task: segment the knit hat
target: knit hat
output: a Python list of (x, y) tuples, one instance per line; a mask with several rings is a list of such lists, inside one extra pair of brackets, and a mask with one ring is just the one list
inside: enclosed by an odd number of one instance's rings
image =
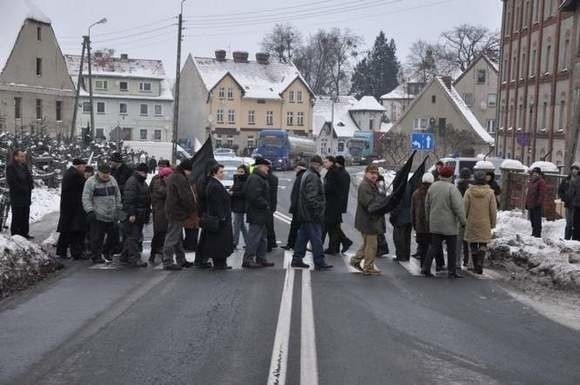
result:
[(110, 159), (111, 161), (119, 163), (122, 163), (123, 161), (122, 155), (118, 152), (114, 152), (111, 156)]
[(149, 169), (149, 167), (144, 163), (140, 163), (135, 167), (135, 171), (143, 172), (148, 173)]
[(184, 170), (191, 171), (193, 163), (191, 158), (189, 158), (181, 161), (180, 165), (179, 163), (180, 168)]
[(475, 170), (474, 174), (473, 175), (474, 177), (474, 181), (480, 183), (485, 182), (485, 180), (486, 172), (483, 170)]
[(158, 175), (163, 179), (172, 174), (173, 173), (173, 169), (169, 167), (163, 167), (158, 171)]
[(261, 157), (256, 157), (255, 159), (254, 166), (263, 165), (270, 166), (271, 164), (272, 163), (268, 160)]
[(111, 167), (106, 163), (101, 163), (98, 167), (98, 171), (102, 173), (109, 174), (111, 173)]
[(74, 166), (81, 165), (86, 165), (87, 163), (84, 159), (76, 158), (72, 161), (72, 163)]
[(454, 168), (449, 166), (445, 166), (441, 168), (439, 172), (439, 176), (443, 178), (449, 178), (453, 177), (454, 173)]
[(422, 183), (427, 184), (433, 184), (434, 182), (434, 178), (433, 174), (429, 172), (430, 173), (427, 173), (423, 174), (422, 179)]
[(471, 176), (471, 170), (468, 168), (465, 167), (460, 170), (460, 178), (465, 179), (469, 179)]
[(322, 159), (319, 155), (317, 155), (313, 156), (310, 160), (310, 163), (317, 163), (322, 165), (323, 164), (323, 160)]

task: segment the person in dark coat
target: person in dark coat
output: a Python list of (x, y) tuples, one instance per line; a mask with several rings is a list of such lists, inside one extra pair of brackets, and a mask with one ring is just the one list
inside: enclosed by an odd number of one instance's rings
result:
[(306, 163), (302, 161), (298, 161), (295, 167), (296, 176), (292, 186), (291, 195), (291, 201), (290, 205), (289, 212), (292, 216), (287, 242), (285, 246), (282, 247), (286, 250), (290, 250), (294, 248), (295, 243), (299, 226), (299, 223), (296, 210), (297, 210), (298, 198), (299, 190), (302, 176), (306, 170)]
[(245, 244), (247, 244), (248, 233), (245, 223), (245, 197), (243, 191), (244, 187), (249, 175), (249, 169), (246, 165), (241, 165), (237, 168), (237, 172), (234, 176), (234, 182), (230, 191), (231, 197), (231, 207), (234, 219), (233, 220), (233, 238), (234, 248), (237, 248), (239, 241), (240, 233), (243, 235)]
[(206, 187), (206, 195), (205, 210), (202, 216), (206, 215), (217, 218), (219, 222), (219, 226), (217, 231), (211, 231), (206, 228), (202, 228), (200, 239), (197, 252), (202, 256), (204, 260), (213, 259), (213, 268), (217, 270), (232, 269), (227, 264), (227, 259), (233, 252), (233, 236), (231, 212), (230, 197), (224, 186), (221, 182), (224, 178), (224, 165), (218, 164), (213, 167), (210, 171)]
[(499, 208), (499, 197), (501, 194), (501, 189), (495, 178), (496, 177), (494, 171), (487, 171), (486, 174), (486, 182), (492, 189), (496, 198), (496, 203)]
[(168, 167), (161, 167), (158, 172), (158, 174), (153, 177), (149, 186), (149, 193), (151, 201), (153, 216), (153, 237), (151, 243), (151, 248), (149, 262), (152, 266), (155, 262), (155, 257), (162, 252), (165, 237), (167, 233), (167, 229), (168, 225), (167, 216), (165, 212), (165, 202), (167, 194), (166, 181), (167, 179), (173, 172), (172, 168)]
[(242, 267), (248, 268), (267, 267), (274, 266), (274, 264), (266, 260), (267, 242), (267, 224), (272, 213), (270, 194), (271, 189), (268, 180), (268, 172), (270, 165), (269, 161), (260, 157), (255, 158), (254, 170), (247, 180), (243, 191), (246, 198), (246, 219), (249, 224), (248, 239), (243, 259)]
[(546, 183), (543, 177), (543, 173), (539, 167), (535, 167), (531, 173), (530, 181), (528, 183), (526, 201), (526, 207), (528, 211), (529, 217), (532, 227), (532, 236), (534, 237), (541, 238), (543, 209), (543, 206), (546, 194)]
[(155, 172), (157, 165), (157, 161), (154, 155), (149, 159), (148, 163), (149, 173), (155, 173)]
[(270, 187), (270, 207), (271, 215), (267, 224), (267, 252), (271, 252), (273, 249), (278, 247), (277, 244), (275, 231), (274, 226), (274, 214), (277, 208), (278, 183), (279, 184), (278, 178), (273, 172), (271, 164), (267, 177), (268, 183)]
[[(348, 209), (348, 204), (351, 180), (350, 175), (345, 168), (345, 158), (340, 155), (336, 157), (336, 166), (338, 174), (339, 184), (338, 188), (339, 190), (342, 211), (340, 212), (343, 214), (347, 213)], [(343, 231), (341, 227), (342, 219), (342, 215), (337, 227), (338, 235), (340, 242), (342, 245), (342, 252), (344, 253), (349, 250), (353, 243), (346, 235)]]
[(340, 240), (338, 230), (341, 221), (343, 205), (343, 201), (341, 193), (339, 172), (336, 166), (336, 159), (332, 156), (326, 156), (324, 163), (324, 167), (327, 171), (324, 177), (324, 188), (326, 205), (325, 208), (325, 214), (322, 238), (323, 244), (327, 232), (329, 236), (328, 248), (324, 252), (325, 254), (334, 255), (340, 251)]
[[(205, 212), (205, 206), (207, 201), (206, 192), (206, 187), (210, 178), (209, 174), (212, 168), (219, 163), (214, 159), (207, 159), (205, 166), (205, 171), (197, 180), (193, 180), (191, 176), (189, 177), (193, 193), (198, 206), (198, 211), (187, 219), (192, 222), (193, 226), (189, 226), (185, 228), (184, 249), (188, 251), (197, 251), (199, 235), (200, 231), (199, 227), (195, 225), (196, 220), (199, 224), (200, 215)], [(203, 257), (201, 253), (196, 252), (195, 255), (194, 266), (201, 269), (207, 269), (212, 268), (212, 264), (208, 259)]]
[(456, 183), (457, 187), (463, 197), (469, 186), (473, 183), (471, 170), (465, 167), (460, 170), (460, 174), (458, 179)]
[(60, 215), (57, 230), (60, 234), (57, 244), (56, 255), (64, 259), (68, 259), (67, 250), (70, 248), (71, 257), (76, 260), (82, 257), (87, 226), (86, 214), (83, 209), (82, 202), (82, 197), (84, 186), (86, 180), (84, 176), (86, 161), (79, 159), (74, 159), (72, 165), (63, 175), (61, 187)]
[(147, 163), (139, 163), (135, 169), (134, 175), (129, 178), (125, 184), (125, 191), (122, 196), (124, 219), (124, 226), (126, 230), (126, 236), (123, 247), (123, 254), (127, 256), (127, 261), (130, 266), (137, 267), (146, 267), (148, 263), (142, 262), (140, 253), (139, 242), (143, 237), (143, 228), (145, 224), (149, 223), (151, 210), (151, 202), (149, 194), (149, 189), (146, 180), (149, 169)]
[(111, 155), (110, 162), (112, 171), (112, 175), (116, 180), (122, 195), (124, 194), (124, 188), (125, 184), (129, 178), (133, 175), (133, 170), (128, 166), (124, 162), (122, 156), (119, 152), (115, 152)]
[(570, 169), (570, 173), (560, 184), (558, 190), (558, 195), (564, 205), (565, 211), (566, 226), (564, 235), (566, 240), (572, 239), (574, 230), (574, 205), (570, 198), (568, 194), (571, 184), (574, 183), (577, 178), (580, 171), (580, 163), (574, 163)]
[(423, 262), (425, 261), (431, 240), (429, 228), (429, 224), (426, 218), (425, 205), (426, 196), (429, 188), (434, 182), (434, 178), (432, 173), (425, 173), (422, 177), (422, 183), (417, 190), (413, 193), (412, 197), (411, 214), (413, 226), (416, 234), (416, 240), (418, 248), (418, 256), (421, 263), (421, 267), (423, 267)]
[[(464, 227), (460, 227), (459, 229), (457, 251), (457, 262), (456, 266), (459, 269), (462, 263), (464, 267), (469, 265), (469, 245), (464, 239)], [(460, 175), (458, 180), (456, 181), (456, 185), (462, 196), (463, 197), (465, 193), (471, 184), (473, 184), (472, 173), (469, 168), (462, 168), (460, 171)], [(463, 261), (460, 260), (463, 256)]]
[(409, 183), (402, 199), (398, 206), (390, 213), (390, 221), (393, 227), (393, 240), (395, 247), (396, 261), (409, 261), (411, 252), (411, 238), (412, 228), (411, 205), (411, 200), (413, 192)]
[(31, 195), (33, 187), (33, 181), (31, 172), (26, 163), (26, 152), (17, 149), (13, 152), (11, 161), (6, 168), (6, 180), (9, 188), (10, 202), (12, 215), (11, 230), (11, 235), (20, 235), (28, 239), (32, 239), (29, 233), (29, 223), (31, 199)]

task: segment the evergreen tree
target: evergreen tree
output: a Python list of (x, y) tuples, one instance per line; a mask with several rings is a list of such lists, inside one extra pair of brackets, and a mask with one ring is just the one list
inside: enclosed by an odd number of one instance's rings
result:
[(352, 86), (351, 91), (357, 98), (366, 95), (371, 95), (378, 99), (384, 94), (388, 93), (398, 86), (398, 77), (400, 69), (400, 64), (396, 56), (396, 45), (393, 39), (388, 40), (382, 30), (377, 37), (371, 51), (355, 67), (352, 79)]

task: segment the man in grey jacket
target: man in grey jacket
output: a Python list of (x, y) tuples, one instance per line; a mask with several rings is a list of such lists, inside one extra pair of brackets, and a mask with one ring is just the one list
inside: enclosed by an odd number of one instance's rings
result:
[(442, 252), (442, 243), (445, 241), (447, 248), (447, 254), (448, 274), (449, 278), (462, 278), (461, 274), (457, 272), (456, 265), (456, 255), (458, 228), (459, 224), (465, 226), (466, 220), (463, 200), (461, 194), (452, 182), (454, 171), (452, 167), (442, 167), (439, 173), (439, 180), (433, 184), (429, 189), (425, 201), (426, 217), (431, 233), (431, 244), (422, 270), (422, 274), (428, 277), (432, 277), (431, 268), (432, 262), (434, 257)]
[[(111, 175), (111, 167), (105, 163), (99, 166), (97, 174), (87, 180), (84, 187), (82, 198), (83, 209), (86, 213), (90, 228), (90, 238), (92, 259), (94, 263), (112, 262), (111, 254), (117, 246), (116, 225), (119, 219), (119, 215), (122, 208), (122, 203), (120, 191), (116, 181)], [(103, 247), (105, 234), (107, 238)]]

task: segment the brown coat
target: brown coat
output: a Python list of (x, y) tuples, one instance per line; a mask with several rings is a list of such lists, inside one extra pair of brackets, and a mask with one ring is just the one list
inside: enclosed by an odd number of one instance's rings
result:
[(166, 183), (167, 194), (165, 204), (165, 211), (169, 222), (180, 222), (182, 223), (196, 211), (196, 207), (193, 192), (190, 184), (185, 174), (178, 168), (167, 178)]
[(488, 243), (492, 238), (491, 229), (496, 226), (497, 206), (494, 191), (486, 184), (484, 185), (471, 185), (467, 190), (464, 199), (465, 210), (467, 219), (465, 231), (464, 240), (471, 243)]
[(149, 186), (149, 191), (153, 214), (153, 222), (154, 232), (166, 232), (168, 224), (165, 208), (165, 204), (167, 192), (166, 182), (159, 177), (159, 175), (154, 175)]
[(412, 195), (411, 208), (411, 215), (413, 227), (416, 233), (421, 234), (429, 234), (429, 224), (426, 217), (425, 206), (425, 199), (430, 185), (424, 184), (416, 190)]

